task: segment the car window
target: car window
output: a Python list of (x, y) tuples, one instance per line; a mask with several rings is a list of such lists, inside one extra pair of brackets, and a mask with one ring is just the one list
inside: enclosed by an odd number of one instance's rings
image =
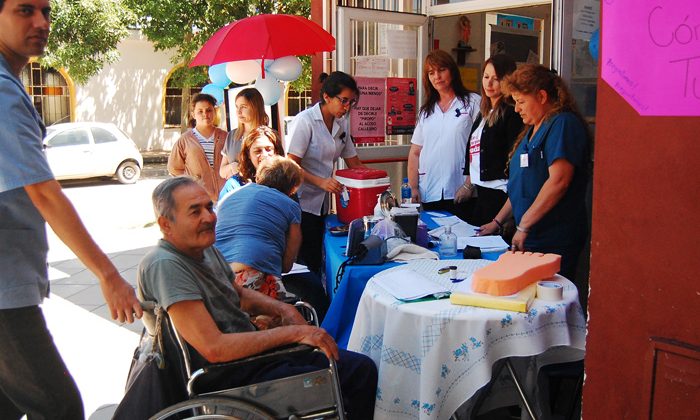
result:
[(97, 127), (91, 127), (91, 129), (95, 144), (100, 144), (119, 141), (110, 131), (103, 128)]
[(86, 131), (81, 129), (75, 129), (59, 133), (48, 141), (48, 146), (53, 147), (71, 146), (80, 145), (88, 145), (90, 142), (89, 137)]

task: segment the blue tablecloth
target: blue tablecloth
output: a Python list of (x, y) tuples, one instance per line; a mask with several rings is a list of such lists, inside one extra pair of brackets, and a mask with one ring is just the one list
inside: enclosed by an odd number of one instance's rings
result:
[[(327, 330), (330, 335), (334, 337), (339, 347), (346, 349), (360, 299), (367, 283), (372, 276), (388, 268), (394, 267), (402, 263), (388, 262), (381, 265), (347, 265), (336, 292), (336, 274), (341, 264), (347, 259), (345, 255), (347, 236), (332, 236), (327, 229), (324, 237), (326, 286), (331, 302), (322, 324), (323, 328)], [(420, 217), (427, 225), (429, 230), (439, 227), (426, 212), (422, 212)], [(326, 225), (331, 227), (341, 225), (334, 214), (326, 217)], [(496, 259), (500, 252), (490, 255), (483, 255), (487, 259)], [(450, 213), (442, 213), (447, 217)]]

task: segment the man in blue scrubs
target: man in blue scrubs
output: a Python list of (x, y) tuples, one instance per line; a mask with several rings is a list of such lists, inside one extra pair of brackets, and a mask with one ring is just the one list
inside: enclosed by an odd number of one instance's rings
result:
[(74, 209), (50, 171), (42, 149), (45, 128), (19, 78), (20, 73), (31, 57), (41, 55), (46, 47), (50, 24), (50, 0), (0, 0), (0, 290), (0, 419), (19, 419), (25, 414), (31, 419), (84, 419), (82, 402), (77, 387), (61, 358), (49, 332), (39, 305), (48, 294), (46, 220), (60, 238), (97, 277), (113, 318), (123, 322), (131, 322), (142, 314), (133, 289), (120, 275), (115, 267), (90, 237)]

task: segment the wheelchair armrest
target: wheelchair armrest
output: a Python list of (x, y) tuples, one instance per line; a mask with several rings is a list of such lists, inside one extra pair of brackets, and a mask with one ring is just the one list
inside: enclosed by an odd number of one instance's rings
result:
[(305, 344), (291, 344), (289, 345), (281, 346), (253, 356), (229, 362), (206, 365), (201, 370), (207, 373), (222, 369), (226, 369), (243, 366), (251, 364), (266, 362), (272, 361), (280, 357), (298, 354), (303, 354), (312, 352), (316, 350), (316, 348)]
[(212, 380), (216, 383), (216, 378), (229, 372), (234, 376), (236, 369), (253, 365), (262, 365), (287, 356), (309, 353), (318, 350), (314, 347), (303, 344), (289, 344), (291, 345), (281, 346), (260, 354), (229, 362), (206, 365), (191, 374), (187, 386), (188, 393), (191, 397), (200, 392), (195, 390), (203, 386), (206, 388), (212, 385)]

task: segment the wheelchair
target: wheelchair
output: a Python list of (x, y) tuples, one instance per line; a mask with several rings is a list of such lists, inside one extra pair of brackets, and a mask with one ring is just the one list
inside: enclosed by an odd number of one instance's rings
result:
[[(339, 379), (335, 362), (332, 358), (328, 359), (328, 367), (310, 372), (229, 389), (201, 391), (206, 380), (224, 375), (235, 375), (237, 368), (250, 365), (259, 366), (284, 358), (321, 351), (306, 345), (287, 346), (241, 360), (218, 364), (207, 364), (193, 372), (192, 357), (194, 351), (177, 332), (164, 309), (150, 302), (144, 305), (146, 313), (155, 319), (153, 331), (164, 339), (164, 347), (177, 350), (164, 352), (165, 362), (183, 370), (186, 386), (187, 399), (164, 409), (152, 416), (150, 420), (189, 419), (235, 419), (258, 420), (286, 419), (291, 420), (316, 419), (345, 419)], [(312, 306), (304, 302), (296, 302), (295, 305), (309, 323), (318, 326), (316, 312)]]

